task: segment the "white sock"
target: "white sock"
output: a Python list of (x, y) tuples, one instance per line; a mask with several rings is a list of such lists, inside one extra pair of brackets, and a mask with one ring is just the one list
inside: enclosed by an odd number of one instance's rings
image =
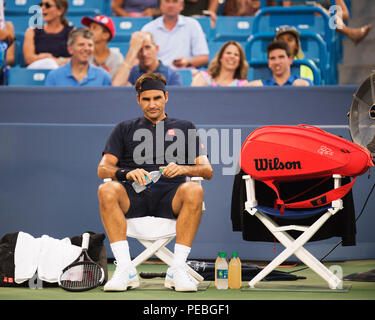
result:
[(118, 241), (110, 244), (111, 249), (118, 266), (123, 266), (128, 267), (132, 266), (131, 261), (130, 253), (129, 249), (128, 242), (127, 240), (121, 240), (123, 241)]
[(191, 248), (187, 246), (179, 244), (176, 243), (174, 249), (174, 258), (172, 263), (172, 267), (174, 267), (183, 266), (186, 262), (188, 256), (191, 250)]

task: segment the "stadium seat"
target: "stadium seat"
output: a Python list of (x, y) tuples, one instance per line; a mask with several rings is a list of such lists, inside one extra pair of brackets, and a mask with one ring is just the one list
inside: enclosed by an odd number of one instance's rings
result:
[(14, 66), (18, 66), (23, 67), (25, 66), (25, 63), (23, 53), (23, 35), (22, 38), (16, 38), (15, 42), (15, 61)]
[(49, 70), (35, 70), (37, 69), (32, 70), (24, 68), (18, 67), (14, 67), (9, 69), (8, 74), (8, 86), (43, 86), (45, 82), (47, 74), (51, 71)]
[(84, 27), (81, 23), (82, 16), (69, 15), (67, 16), (66, 17), (69, 22), (69, 25), (72, 26), (76, 27), (74, 28)]
[(15, 30), (15, 34), (16, 38), (17, 38), (22, 35), (23, 36), (26, 30), (30, 27), (42, 26), (44, 24), (43, 23), (42, 19), (38, 20), (38, 18), (34, 15), (26, 13), (24, 16), (10, 16), (6, 15), (6, 21), (10, 21), (13, 25)]
[[(302, 50), (304, 53), (305, 59), (312, 60), (320, 70), (322, 75), (322, 82), (325, 83), (328, 81), (327, 70), (329, 70), (328, 57), (327, 47), (324, 41), (320, 35), (309, 31), (302, 30), (300, 33), (300, 38)], [(273, 40), (275, 36), (275, 32), (260, 32), (262, 33), (257, 33), (250, 36), (245, 46), (246, 56), (248, 60), (254, 60), (267, 59), (267, 53), (266, 48), (269, 43)]]
[(229, 40), (242, 41), (246, 41), (252, 32), (253, 17), (236, 17), (222, 16), (218, 16), (216, 23), (216, 29), (213, 41), (225, 41)]
[(129, 42), (125, 41), (112, 41), (108, 43), (108, 47), (111, 48), (117, 48), (121, 53), (124, 57), (125, 57), (129, 49)]
[(212, 41), (208, 43), (209, 53), (209, 62), (213, 61), (212, 60), (218, 52), (223, 45), (224, 45), (226, 41)]
[(109, 16), (111, 16), (113, 15), (112, 12), (111, 4), (111, 0), (104, 0), (105, 3), (103, 5), (103, 10), (102, 14)]
[(291, 7), (267, 7), (260, 10), (257, 13), (254, 17), (253, 26), (252, 30), (254, 34), (261, 32), (274, 32), (276, 28), (281, 25), (290, 25), (295, 27), (300, 30), (308, 30), (320, 34), (328, 46), (331, 45), (334, 39), (334, 31), (329, 26), (329, 16), (320, 8), (312, 6), (293, 6)]
[(140, 31), (143, 26), (153, 20), (152, 19), (151, 17), (142, 17), (138, 18), (126, 17), (111, 17), (114, 23), (116, 30), (116, 34), (114, 38), (115, 41), (130, 41), (131, 36), (133, 32), (138, 31)]
[(192, 82), (192, 73), (190, 69), (176, 69), (177, 72), (181, 75), (182, 81), (182, 85), (185, 86), (190, 86)]
[(208, 42), (212, 40), (214, 37), (215, 29), (211, 28), (211, 21), (210, 17), (206, 16), (194, 16), (194, 17), (200, 24), (205, 35), (206, 35), (206, 39)]
[[(268, 79), (272, 77), (272, 73), (268, 67), (268, 63), (266, 59), (261, 60), (252, 60), (248, 61), (250, 66), (248, 74), (248, 80), (250, 81), (262, 79)], [(309, 67), (312, 71), (314, 76), (314, 80), (313, 85), (322, 85), (321, 76), (321, 72), (313, 62), (305, 59), (298, 59), (294, 60), (291, 68), (291, 72), (294, 76), (299, 77), (300, 75), (300, 66), (305, 65)]]
[(4, 4), (5, 12), (6, 16), (24, 16), (28, 14), (29, 12), (29, 8), (34, 5), (38, 5), (39, 4), (41, 0), (6, 0)]
[(94, 16), (100, 14), (107, 14), (108, 2), (109, 0), (67, 0), (69, 1), (69, 5), (67, 13), (68, 16), (76, 15), (77, 16)]
[(313, 6), (293, 6), (289, 7), (265, 7), (258, 11), (254, 18), (253, 26), (252, 30), (253, 34), (261, 32), (273, 32), (279, 25), (291, 25), (301, 30), (307, 30), (321, 35), (327, 46), (327, 52), (329, 52), (328, 63), (330, 66), (330, 72), (328, 75), (328, 84), (333, 84), (337, 83), (337, 63), (338, 59), (336, 51), (336, 34), (335, 30), (330, 28), (329, 23), (329, 17), (323, 9)]

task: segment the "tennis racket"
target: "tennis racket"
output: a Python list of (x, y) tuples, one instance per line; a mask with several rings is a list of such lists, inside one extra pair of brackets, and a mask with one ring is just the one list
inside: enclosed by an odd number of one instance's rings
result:
[(85, 232), (82, 236), (82, 251), (79, 257), (71, 264), (63, 269), (62, 273), (58, 279), (58, 283), (60, 287), (67, 291), (80, 292), (89, 290), (97, 287), (103, 283), (105, 275), (103, 269), (100, 265), (96, 263), (89, 257), (87, 252), (89, 244), (90, 234)]

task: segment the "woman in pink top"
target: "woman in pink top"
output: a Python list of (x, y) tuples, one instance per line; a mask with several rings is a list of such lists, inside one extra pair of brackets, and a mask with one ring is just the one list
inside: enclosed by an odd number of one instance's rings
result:
[(247, 62), (243, 48), (238, 42), (232, 41), (228, 41), (221, 47), (219, 51), (210, 63), (207, 71), (201, 71), (195, 75), (192, 82), (192, 86), (211, 86), (215, 87), (224, 86), (244, 86), (248, 83), (247, 78), (247, 74), (249, 66)]

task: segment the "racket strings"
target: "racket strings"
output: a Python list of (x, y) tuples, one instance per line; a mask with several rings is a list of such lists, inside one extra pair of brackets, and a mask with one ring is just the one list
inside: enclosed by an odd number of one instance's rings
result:
[(98, 265), (91, 263), (81, 263), (71, 267), (64, 272), (61, 278), (61, 286), (70, 289), (77, 290), (89, 288), (97, 286), (101, 282), (102, 278), (102, 269)]

